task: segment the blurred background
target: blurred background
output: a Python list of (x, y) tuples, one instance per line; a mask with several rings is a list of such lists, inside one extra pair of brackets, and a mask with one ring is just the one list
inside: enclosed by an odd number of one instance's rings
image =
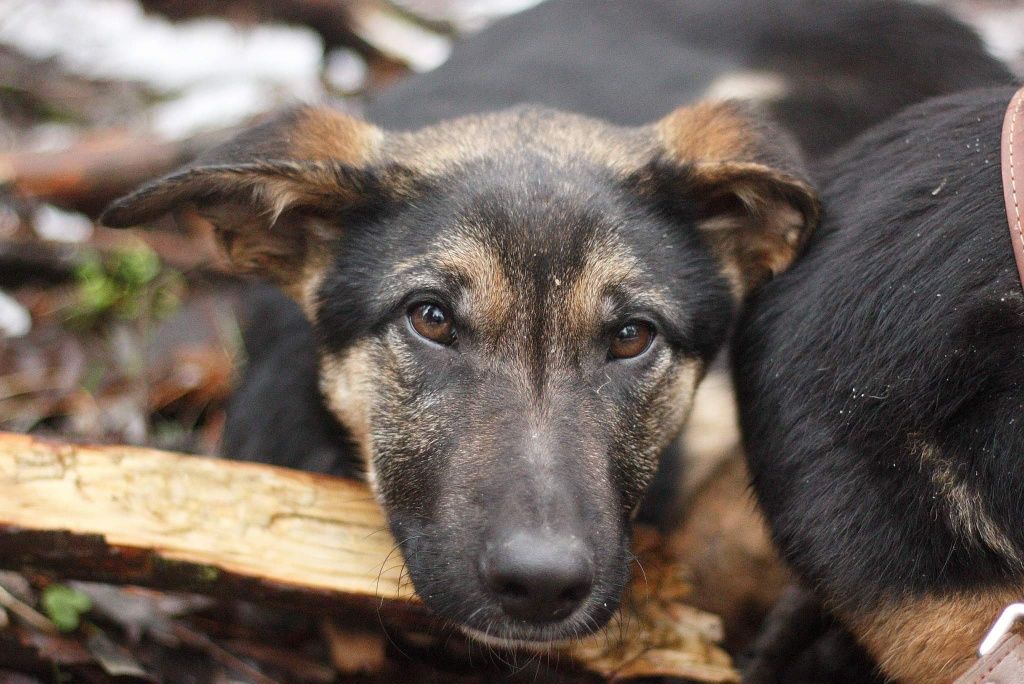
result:
[[(368, 99), (402, 78), (442, 65), (458, 38), (538, 0), (0, 0), (0, 429), (80, 441), (139, 444), (202, 454), (215, 454), (232, 385), (244, 357), (241, 341), (246, 282), (230, 276), (206, 232), (179, 228), (171, 218), (139, 231), (112, 231), (93, 222), (108, 201), (189, 160), (264, 113), (298, 101), (330, 103), (358, 115)], [(266, 681), (331, 682), (371, 671), (383, 680), (394, 674), (437, 681), (474, 680), (426, 669), (413, 674), (408, 659), (395, 671), (395, 647), (378, 632), (352, 631), (342, 619), (316, 624), (242, 604), (224, 610), (207, 598), (81, 583), (66, 587), (0, 572), (0, 682), (52, 681), (23, 673), (94, 673), (93, 681)], [(1024, 77), (1024, 3), (1020, 0), (938, 0), (981, 33), (991, 50)], [(68, 615), (70, 632), (86, 604), (102, 617), (78, 640), (6, 624), (8, 611), (30, 622), (38, 601), (52, 621)], [(376, 617), (349, 620), (375, 626)]]

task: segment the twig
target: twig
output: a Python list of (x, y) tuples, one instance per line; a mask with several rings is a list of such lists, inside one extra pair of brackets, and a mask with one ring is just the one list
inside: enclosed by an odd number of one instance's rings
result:
[(53, 635), (59, 634), (59, 631), (53, 623), (46, 617), (27, 604), (22, 601), (9, 592), (0, 585), (0, 605), (37, 630)]

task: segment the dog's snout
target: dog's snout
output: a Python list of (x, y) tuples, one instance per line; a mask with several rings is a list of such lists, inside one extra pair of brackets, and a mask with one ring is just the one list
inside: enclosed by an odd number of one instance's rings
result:
[(594, 582), (594, 565), (591, 551), (578, 538), (571, 536), (544, 536), (522, 531), (503, 536), (480, 556), (480, 571), (485, 582), (508, 615), (516, 619), (536, 623), (555, 622), (570, 616), (590, 593)]

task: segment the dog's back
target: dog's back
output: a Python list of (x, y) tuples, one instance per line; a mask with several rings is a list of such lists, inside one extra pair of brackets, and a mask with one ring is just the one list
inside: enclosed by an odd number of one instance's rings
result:
[(1024, 528), (1021, 524), (1024, 473), (1019, 464), (1024, 445), (1024, 296), (1011, 249), (1001, 181), (1000, 138), (1003, 116), (1013, 90), (1004, 88), (966, 93), (915, 107), (855, 141), (823, 167), (825, 218), (801, 262), (754, 297), (736, 344), (736, 375), (748, 455), (758, 495), (782, 551), (811, 587), (821, 588), (825, 599), (892, 675), (903, 681), (947, 681), (959, 672), (1002, 605), (1019, 597), (1024, 581)]
[(883, 0), (614, 0), (549, 0), (536, 8), (508, 18), (458, 44), (449, 61), (435, 71), (403, 81), (380, 95), (369, 107), (369, 118), (388, 128), (412, 128), (448, 118), (530, 102), (586, 114), (620, 124), (635, 125), (657, 118), (682, 103), (708, 98), (738, 98), (758, 101), (795, 136), (812, 158), (834, 150), (860, 132), (918, 101), (968, 88), (1008, 83), (1007, 69), (988, 54), (973, 31), (941, 10), (910, 2)]

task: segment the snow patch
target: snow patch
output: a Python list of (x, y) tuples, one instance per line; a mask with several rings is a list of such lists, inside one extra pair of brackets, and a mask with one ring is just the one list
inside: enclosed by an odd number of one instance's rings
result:
[(0, 291), (0, 338), (6, 338), (24, 337), (31, 329), (31, 316), (23, 306), (4, 292)]

